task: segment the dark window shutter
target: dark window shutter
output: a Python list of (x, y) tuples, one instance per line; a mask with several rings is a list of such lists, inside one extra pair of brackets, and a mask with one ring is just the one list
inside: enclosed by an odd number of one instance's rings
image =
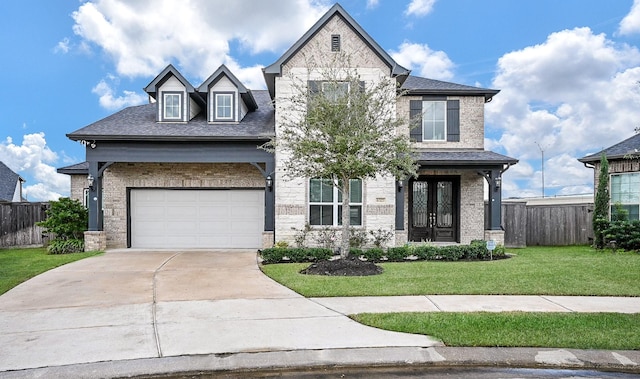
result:
[(460, 133), (459, 100), (447, 100), (447, 141), (452, 142), (460, 142)]
[(410, 100), (410, 128), (411, 126), (410, 134), (410, 138), (412, 141), (421, 142), (422, 140), (422, 100)]
[(316, 94), (320, 91), (319, 86), (319, 82), (317, 81), (308, 80), (308, 90), (310, 94)]
[(365, 92), (365, 82), (363, 81), (359, 81), (359, 90), (362, 94), (363, 93)]

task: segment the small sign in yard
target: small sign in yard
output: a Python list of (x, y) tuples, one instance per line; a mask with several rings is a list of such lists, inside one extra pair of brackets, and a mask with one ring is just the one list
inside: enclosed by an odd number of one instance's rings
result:
[(489, 249), (490, 255), (490, 260), (492, 260), (492, 255), (493, 249), (494, 251), (496, 247), (496, 243), (495, 240), (490, 240), (486, 242), (486, 247), (488, 251)]

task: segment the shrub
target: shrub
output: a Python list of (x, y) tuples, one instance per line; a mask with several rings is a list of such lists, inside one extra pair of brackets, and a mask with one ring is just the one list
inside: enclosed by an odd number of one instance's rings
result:
[(350, 232), (349, 244), (351, 248), (360, 249), (367, 244), (368, 240), (366, 231), (361, 229), (352, 228), (348, 231)]
[(260, 254), (263, 260), (263, 263), (267, 264), (274, 263), (278, 263), (282, 261), (288, 249), (284, 248), (273, 247), (271, 248), (263, 249)]
[(286, 241), (277, 241), (274, 245), (275, 248), (285, 248), (289, 247), (289, 243)]
[(376, 230), (370, 230), (369, 233), (371, 236), (371, 240), (373, 244), (376, 248), (382, 248), (390, 241), (393, 236), (393, 232), (391, 230), (380, 229)]
[(615, 247), (630, 251), (640, 251), (640, 221), (615, 221), (602, 223), (605, 225), (603, 228), (604, 240), (606, 244), (615, 241)]
[(81, 239), (68, 239), (64, 240), (60, 239), (55, 239), (50, 242), (47, 248), (48, 254), (65, 254), (83, 252), (84, 250), (84, 241)]
[(373, 262), (377, 262), (381, 261), (383, 256), (384, 256), (384, 251), (383, 249), (378, 247), (373, 247), (375, 248), (368, 249), (362, 252), (362, 256), (368, 261)]
[(335, 249), (337, 240), (336, 235), (336, 231), (329, 227), (325, 227), (319, 231), (316, 237), (316, 242), (324, 248), (329, 249), (333, 251)]
[(420, 260), (433, 260), (437, 258), (438, 254), (438, 247), (431, 245), (417, 245), (413, 250), (413, 254)]
[(397, 262), (401, 262), (405, 260), (405, 258), (409, 256), (410, 250), (407, 246), (402, 246), (400, 247), (391, 247), (387, 249), (387, 251), (386, 256), (388, 261)]
[(328, 260), (333, 254), (332, 250), (323, 248), (286, 248), (274, 247), (272, 248), (263, 249), (260, 253), (264, 264), (282, 263), (289, 262), (293, 263), (310, 262), (315, 262), (321, 260)]
[(468, 246), (456, 245), (449, 246), (443, 246), (438, 249), (438, 253), (440, 257), (440, 259), (448, 261), (456, 261), (460, 259), (465, 255), (465, 251), (467, 250)]
[(311, 228), (309, 224), (305, 224), (304, 228), (301, 229), (297, 229), (294, 227), (291, 229), (295, 231), (294, 237), (294, 241), (297, 247), (301, 248), (306, 246), (306, 241), (309, 231), (310, 233)]
[(46, 232), (55, 234), (56, 238), (61, 240), (74, 239), (82, 239), (84, 233), (88, 228), (88, 212), (81, 202), (67, 198), (60, 198), (59, 201), (50, 201), (50, 207), (46, 212), (46, 219), (36, 224), (45, 228)]
[(315, 262), (323, 260), (327, 260), (331, 258), (333, 255), (333, 251), (329, 249), (323, 248), (308, 248), (307, 251), (308, 260), (309, 259)]

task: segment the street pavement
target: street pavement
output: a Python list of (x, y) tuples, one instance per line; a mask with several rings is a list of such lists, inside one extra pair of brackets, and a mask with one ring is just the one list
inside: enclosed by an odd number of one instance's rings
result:
[(152, 251), (128, 249), (112, 251), (51, 270), (20, 285), (0, 296), (0, 378), (64, 377), (89, 378), (236, 370), (280, 370), (305, 367), (421, 365), (478, 366), (605, 368), (640, 373), (640, 351), (589, 351), (558, 349), (449, 348), (431, 337), (379, 330), (359, 324), (346, 316), (350, 314), (369, 312), (424, 311), (432, 312), (469, 311), (606, 312), (640, 313), (640, 298), (541, 296), (419, 296), (338, 298), (305, 298), (267, 278), (259, 269), (255, 251)]

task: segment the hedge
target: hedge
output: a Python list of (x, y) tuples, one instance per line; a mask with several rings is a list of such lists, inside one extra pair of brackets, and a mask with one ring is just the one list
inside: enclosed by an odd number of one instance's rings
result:
[[(377, 247), (364, 250), (352, 248), (349, 253), (353, 256), (358, 256), (372, 262), (397, 262), (423, 260), (457, 261), (462, 260), (488, 260), (492, 258), (504, 258), (506, 254), (504, 246), (498, 245), (492, 254), (486, 248), (486, 242), (481, 240), (474, 240), (468, 245), (459, 245), (437, 246), (426, 244), (391, 247), (385, 250)], [(322, 248), (297, 248), (275, 247), (262, 250), (260, 253), (265, 264), (276, 263), (303, 262), (314, 262), (328, 259), (334, 254), (330, 249)]]

